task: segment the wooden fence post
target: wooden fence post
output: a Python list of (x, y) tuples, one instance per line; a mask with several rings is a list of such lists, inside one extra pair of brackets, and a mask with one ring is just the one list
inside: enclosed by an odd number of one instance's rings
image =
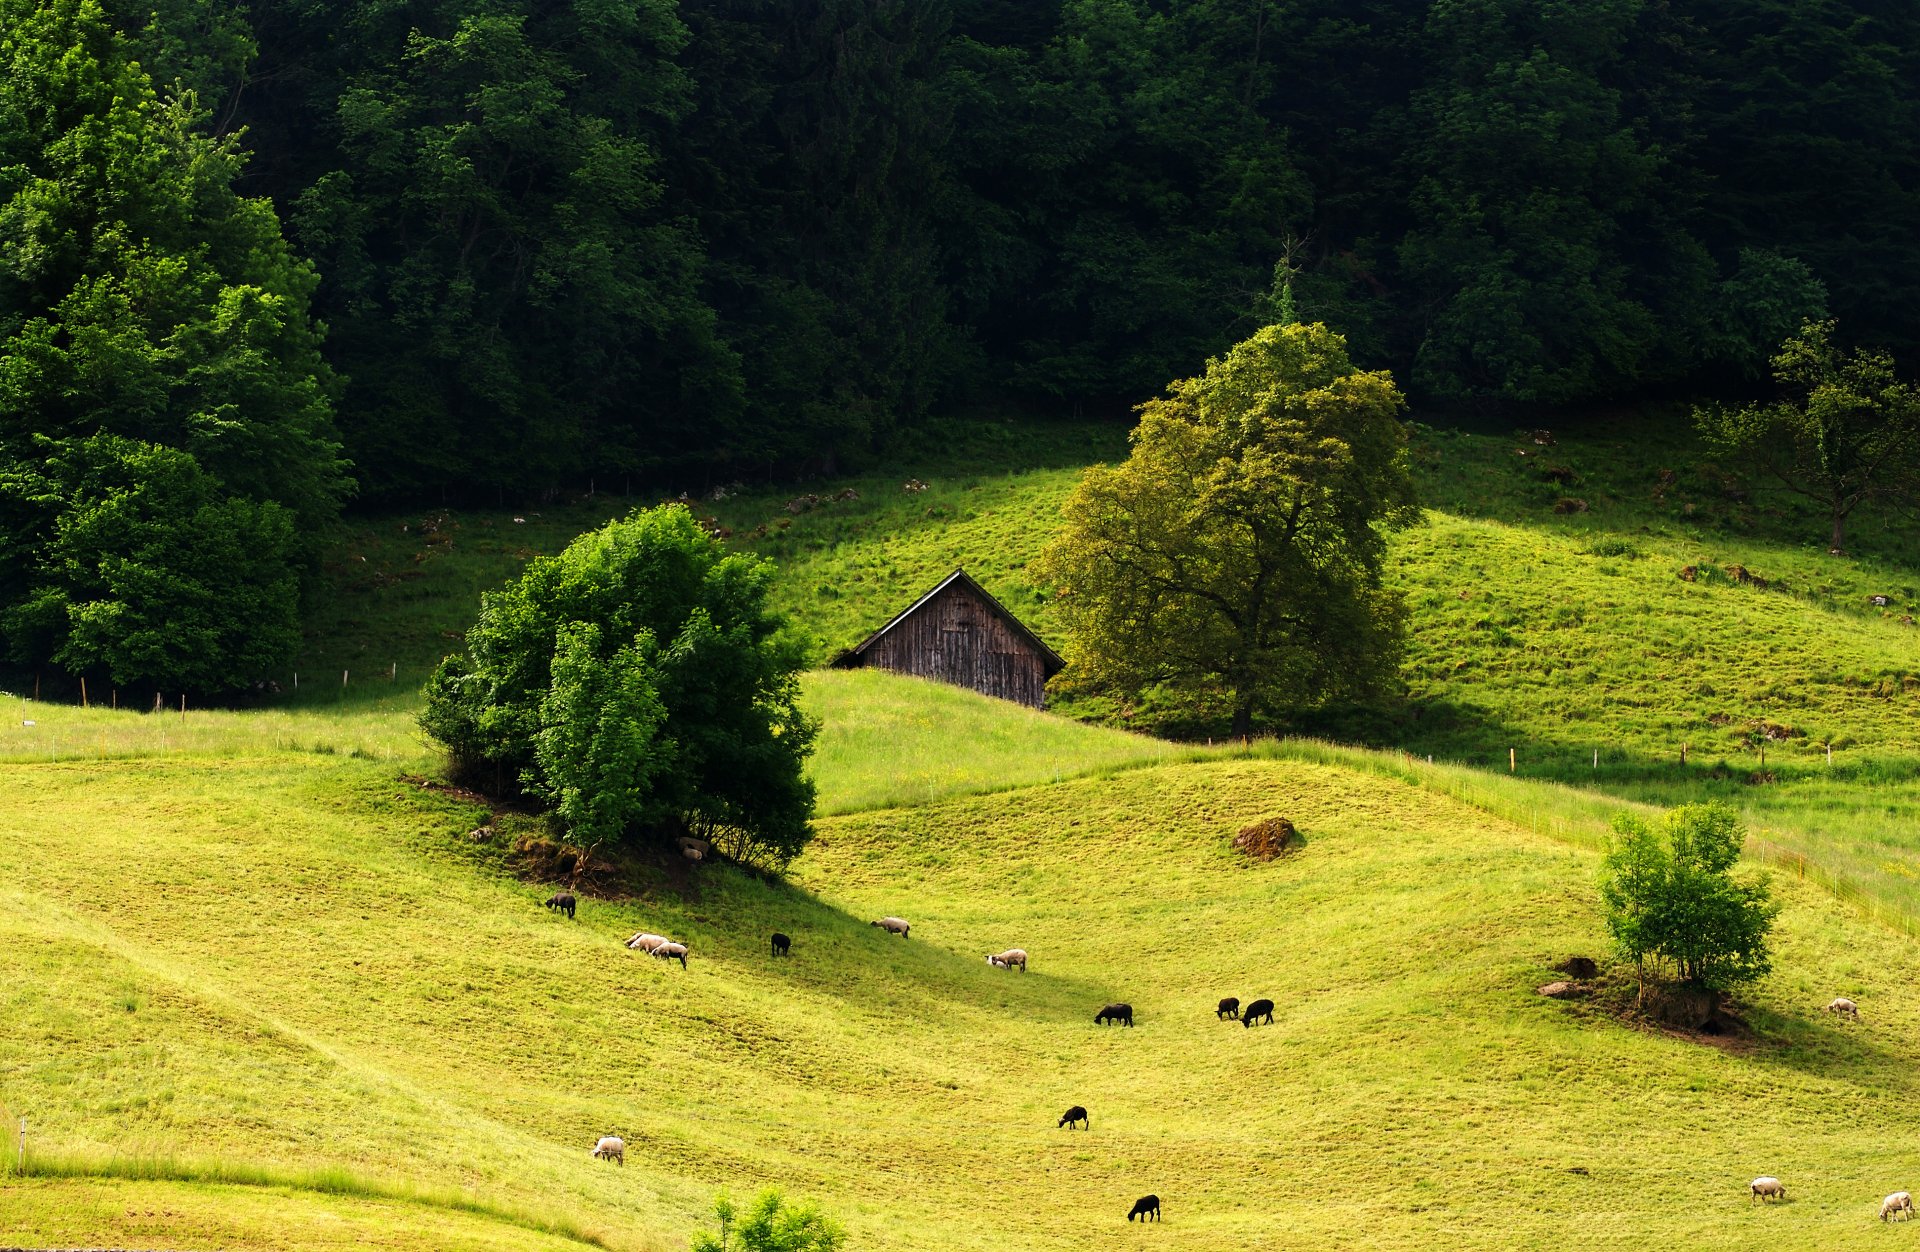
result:
[(1509, 767), (1510, 773), (1515, 772), (1517, 767), (1516, 750), (1512, 747), (1509, 748)]

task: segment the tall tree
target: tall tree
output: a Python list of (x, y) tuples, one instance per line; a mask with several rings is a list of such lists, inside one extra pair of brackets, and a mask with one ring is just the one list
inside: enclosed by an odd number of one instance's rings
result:
[[(284, 627), (251, 642), (227, 634), (189, 666), (129, 639), (167, 630), (168, 595), (134, 588), (174, 578), (244, 597), (262, 622), (291, 620), (299, 557), (337, 510), (349, 484), (330, 421), (332, 376), (320, 356), (321, 335), (307, 312), (316, 277), (285, 243), (270, 204), (235, 193), (244, 160), (234, 141), (206, 138), (192, 93), (162, 100), (95, 0), (0, 0), (0, 632), (12, 661), (109, 668), (117, 681), (185, 682), (222, 691), (253, 680), (294, 642)], [(201, 557), (221, 544), (259, 554), (222, 572)], [(215, 529), (201, 546), (164, 540), (190, 531), (198, 517)]]
[(1396, 673), (1407, 613), (1397, 595), (1381, 587), (1386, 531), (1417, 515), (1398, 390), (1388, 374), (1354, 369), (1341, 338), (1319, 323), (1267, 327), (1141, 409), (1130, 456), (1119, 467), (1091, 467), (1064, 507), (1065, 525), (1034, 567), (1034, 576), (1054, 586), (1069, 630), (1069, 672), (1084, 686), (1138, 692), (1158, 685), (1197, 708), (1224, 700), (1236, 735), (1250, 734), (1255, 717), (1376, 690)]
[(295, 228), (328, 274), (321, 305), (334, 327), (337, 355), (353, 382), (344, 407), (346, 435), (373, 490), (418, 490), (432, 484), (525, 489), (586, 473), (663, 468), (724, 438), (741, 411), (739, 360), (716, 337), (713, 314), (701, 297), (702, 248), (685, 221), (666, 207), (658, 167), (661, 140), (686, 114), (689, 82), (674, 60), (688, 37), (669, 0), (568, 3), (356, 0), (349, 5), (304, 5), (263, 31), (263, 56), (306, 59), (293, 104), (333, 149), (324, 160), (288, 172), (312, 178), (296, 195)]
[(1696, 424), (1709, 445), (1753, 467), (1783, 488), (1815, 502), (1827, 516), (1830, 551), (1844, 552), (1847, 522), (1869, 500), (1895, 498), (1911, 504), (1920, 490), (1920, 389), (1898, 378), (1890, 354), (1880, 349), (1843, 350), (1836, 342), (1834, 322), (1809, 323), (1784, 343), (1772, 363), (1781, 398), (1769, 403), (1734, 406), (1709, 406), (1696, 410)]
[(1868, 342), (1905, 351), (1920, 335), (1920, 312), (1911, 295), (1920, 277), (1920, 240), (1912, 226), (1920, 217), (1920, 8), (1872, 0), (1675, 0), (1674, 8), (1696, 28), (1691, 41), (1701, 60), (1702, 87), (1692, 104), (1700, 137), (1687, 155), (1709, 187), (1701, 227), (1725, 255), (1742, 248), (1777, 251), (1803, 259), (1829, 291), (1832, 313)]
[(669, 144), (667, 167), (680, 209), (697, 223), (710, 253), (703, 289), (718, 311), (723, 335), (742, 355), (752, 417), (709, 455), (740, 468), (822, 461), (836, 453), (869, 449), (896, 426), (922, 416), (941, 394), (957, 363), (959, 346), (940, 272), (934, 213), (952, 178), (945, 163), (949, 109), (937, 86), (949, 15), (945, 0), (811, 0), (769, 6), (759, 0), (686, 0), (681, 9), (693, 35), (683, 59), (693, 81), (694, 107)]
[(1409, 116), (1409, 158), (1421, 172), (1410, 196), (1414, 221), (1398, 247), (1399, 259), (1426, 307), (1414, 378), (1424, 391), (1455, 400), (1482, 397), (1554, 404), (1627, 389), (1676, 365), (1665, 356), (1667, 322), (1704, 306), (1706, 287), (1717, 277), (1710, 257), (1686, 227), (1698, 184), (1661, 143), (1630, 73), (1647, 24), (1659, 15), (1642, 0), (1604, 0), (1544, 7), (1526, 0), (1451, 0), (1433, 6), (1426, 25), (1430, 64)]

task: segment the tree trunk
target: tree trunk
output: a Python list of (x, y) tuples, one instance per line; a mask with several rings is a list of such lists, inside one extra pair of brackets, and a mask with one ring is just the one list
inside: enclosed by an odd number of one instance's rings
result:
[(1830, 551), (1837, 554), (1844, 554), (1846, 515), (1843, 511), (1836, 509), (1832, 511), (1831, 522)]
[(1245, 742), (1250, 739), (1253, 704), (1253, 695), (1249, 692), (1242, 692), (1237, 696), (1232, 725), (1232, 736)]

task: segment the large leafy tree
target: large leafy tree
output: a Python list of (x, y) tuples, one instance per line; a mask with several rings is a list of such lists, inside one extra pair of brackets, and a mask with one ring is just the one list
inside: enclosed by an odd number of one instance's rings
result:
[(1198, 706), (1225, 699), (1235, 735), (1249, 734), (1256, 716), (1374, 691), (1396, 672), (1407, 616), (1398, 595), (1381, 587), (1386, 531), (1417, 516), (1398, 391), (1388, 374), (1355, 369), (1341, 337), (1319, 323), (1267, 327), (1141, 409), (1130, 456), (1119, 467), (1091, 467), (1065, 506), (1065, 524), (1033, 571), (1057, 589), (1077, 683), (1136, 692), (1157, 685)]
[(593, 465), (603, 474), (659, 469), (727, 438), (743, 408), (738, 358), (717, 339), (713, 313), (701, 296), (703, 249), (684, 218), (664, 203), (660, 147), (688, 110), (689, 80), (675, 61), (688, 35), (669, 0), (570, 3), (356, 0), (347, 4), (292, 3), (262, 19), (263, 57), (297, 66), (263, 103), (274, 143), (299, 150), (300, 159), (274, 171), (274, 184), (294, 200), (293, 227), (327, 274), (320, 298), (351, 386), (343, 411), (348, 442), (374, 491), (399, 492), (452, 483), (471, 489), (548, 487)]
[(1745, 829), (1731, 809), (1720, 804), (1682, 806), (1651, 822), (1628, 813), (1614, 820), (1615, 839), (1603, 862), (1601, 888), (1609, 929), (1622, 956), (1634, 962), (1644, 988), (1650, 978), (1669, 976), (1709, 992), (1721, 993), (1762, 976), (1772, 967), (1768, 937), (1778, 910), (1763, 879), (1740, 880), (1733, 875), (1744, 841)]
[(679, 9), (692, 34), (681, 62), (689, 69), (694, 106), (664, 147), (675, 203), (696, 222), (709, 251), (702, 292), (715, 306), (722, 336), (742, 357), (749, 412), (722, 440), (708, 440), (706, 456), (730, 471), (777, 463), (819, 462), (840, 451), (862, 451), (931, 408), (955, 370), (959, 346), (939, 268), (938, 214), (953, 181), (947, 158), (950, 107), (939, 88), (948, 6), (936, 0), (801, 0), (772, 6), (757, 0), (684, 0)]
[(738, 855), (784, 862), (808, 839), (814, 789), (803, 768), (818, 728), (796, 705), (804, 651), (767, 604), (773, 567), (755, 557), (728, 553), (682, 506), (670, 505), (634, 514), (578, 539), (557, 557), (536, 560), (518, 580), (486, 596), (463, 653), (447, 658), (430, 681), (422, 726), (450, 750), (458, 774), (493, 792), (524, 790), (546, 801), (569, 830), (588, 841), (692, 831)]
[[(233, 141), (205, 137), (191, 92), (162, 100), (95, 0), (0, 0), (0, 638), (11, 661), (108, 669), (117, 680), (228, 690), (256, 679), (289, 653), (302, 547), (336, 512), (349, 484), (330, 421), (332, 376), (320, 356), (321, 334), (307, 312), (315, 275), (285, 244), (271, 205), (236, 193), (244, 159)], [(200, 628), (196, 614), (172, 615), (198, 589), (228, 600), (235, 622), (272, 623), (254, 637)], [(218, 570), (214, 551), (248, 554)]]
[(1911, 500), (1920, 486), (1920, 389), (1898, 377), (1890, 353), (1871, 349), (1845, 350), (1836, 343), (1834, 322), (1809, 322), (1783, 344), (1772, 362), (1780, 397), (1772, 402), (1739, 406), (1709, 406), (1696, 410), (1696, 423), (1707, 443), (1772, 479), (1778, 486), (1813, 501), (1827, 515), (1829, 548), (1836, 553), (1844, 552), (1847, 522), (1868, 501), (1891, 498)]

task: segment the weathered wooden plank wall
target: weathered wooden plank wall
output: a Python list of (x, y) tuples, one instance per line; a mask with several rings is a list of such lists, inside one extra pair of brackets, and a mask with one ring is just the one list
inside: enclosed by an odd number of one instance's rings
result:
[(947, 588), (887, 632), (865, 653), (865, 663), (904, 673), (937, 679), (1035, 707), (1045, 707), (1045, 660), (1031, 644), (966, 587), (957, 584)]

